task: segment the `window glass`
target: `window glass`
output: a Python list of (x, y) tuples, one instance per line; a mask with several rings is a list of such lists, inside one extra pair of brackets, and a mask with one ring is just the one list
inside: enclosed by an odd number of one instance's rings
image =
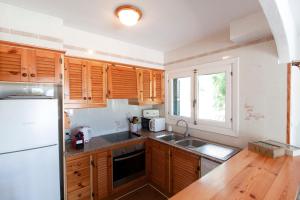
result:
[(226, 73), (224, 72), (220, 72), (222, 73), (217, 73), (201, 75), (198, 75), (197, 79), (198, 85), (198, 111), (197, 115), (199, 120), (211, 120), (216, 121), (225, 122), (225, 117), (226, 95)]
[(185, 77), (183, 78), (176, 78), (172, 80), (173, 92), (173, 102), (172, 115), (176, 116), (191, 117), (191, 77)]

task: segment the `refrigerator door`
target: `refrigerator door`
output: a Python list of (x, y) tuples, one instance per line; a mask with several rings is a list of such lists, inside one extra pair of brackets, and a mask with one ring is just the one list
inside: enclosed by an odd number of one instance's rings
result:
[(0, 143), (0, 154), (4, 153), (41, 147), (56, 144), (58, 144), (58, 103), (56, 99), (38, 99), (34, 100), (24, 99), (18, 100), (0, 100), (0, 120), (1, 124), (0, 129), (1, 136)]
[(0, 154), (0, 199), (3, 200), (60, 200), (60, 191), (59, 172), (58, 145), (54, 145), (52, 146), (31, 150), (5, 154)]

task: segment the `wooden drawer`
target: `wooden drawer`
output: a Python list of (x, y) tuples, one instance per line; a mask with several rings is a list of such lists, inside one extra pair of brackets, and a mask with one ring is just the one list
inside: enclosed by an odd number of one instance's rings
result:
[(88, 167), (86, 168), (73, 171), (68, 171), (67, 174), (67, 178), (68, 182), (70, 182), (81, 179), (85, 177), (89, 177), (90, 175), (90, 167)]
[(77, 179), (79, 180), (70, 181), (68, 178), (67, 191), (69, 192), (73, 192), (77, 190), (79, 190), (88, 186), (90, 186), (90, 178), (88, 175), (88, 177)]
[(86, 200), (91, 198), (91, 193), (89, 185), (88, 187), (83, 188), (79, 190), (77, 190), (73, 192), (68, 193), (68, 200)]
[(67, 161), (67, 173), (69, 173), (73, 171), (76, 171), (80, 169), (87, 168), (90, 166), (90, 157), (88, 156), (86, 157), (70, 161)]

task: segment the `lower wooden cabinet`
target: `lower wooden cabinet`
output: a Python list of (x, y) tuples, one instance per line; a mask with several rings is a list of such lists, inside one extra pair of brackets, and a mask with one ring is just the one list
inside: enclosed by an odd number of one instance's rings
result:
[(200, 157), (182, 150), (176, 148), (172, 148), (171, 155), (171, 178), (172, 194), (175, 194), (188, 186), (192, 183), (200, 178)]
[[(112, 179), (112, 149), (109, 150), (101, 151), (67, 158), (66, 165), (66, 181), (67, 185), (66, 190), (68, 200), (82, 200), (91, 199), (95, 200), (110, 199), (114, 197), (117, 197), (141, 186), (147, 183), (146, 176), (141, 177), (117, 188), (113, 188)], [(146, 140), (146, 171), (148, 182), (154, 186), (167, 196), (170, 196), (175, 194), (200, 178), (200, 156), (191, 153), (151, 139)]]
[(148, 156), (150, 157), (149, 160), (149, 166), (150, 166), (148, 170), (150, 182), (160, 190), (167, 195), (170, 193), (170, 179), (169, 181), (170, 175), (170, 146), (156, 141), (151, 141), (151, 142), (150, 146), (148, 150), (149, 152)]
[(90, 156), (88, 155), (89, 156), (80, 157), (73, 159), (67, 160), (66, 166), (67, 186), (67, 199), (70, 200), (81, 200), (90, 199), (91, 197), (91, 187), (90, 164)]
[(108, 152), (104, 151), (106, 152), (101, 152), (93, 155), (92, 157), (93, 175), (93, 195), (95, 200), (105, 199), (106, 198), (111, 194), (112, 188), (112, 161), (111, 152)]

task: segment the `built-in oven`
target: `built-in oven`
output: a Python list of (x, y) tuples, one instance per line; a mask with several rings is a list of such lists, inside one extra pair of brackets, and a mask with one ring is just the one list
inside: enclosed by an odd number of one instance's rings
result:
[(125, 147), (119, 149), (113, 150), (113, 186), (114, 188), (129, 182), (137, 178), (145, 175), (145, 148), (144, 144), (136, 144), (136, 145)]

